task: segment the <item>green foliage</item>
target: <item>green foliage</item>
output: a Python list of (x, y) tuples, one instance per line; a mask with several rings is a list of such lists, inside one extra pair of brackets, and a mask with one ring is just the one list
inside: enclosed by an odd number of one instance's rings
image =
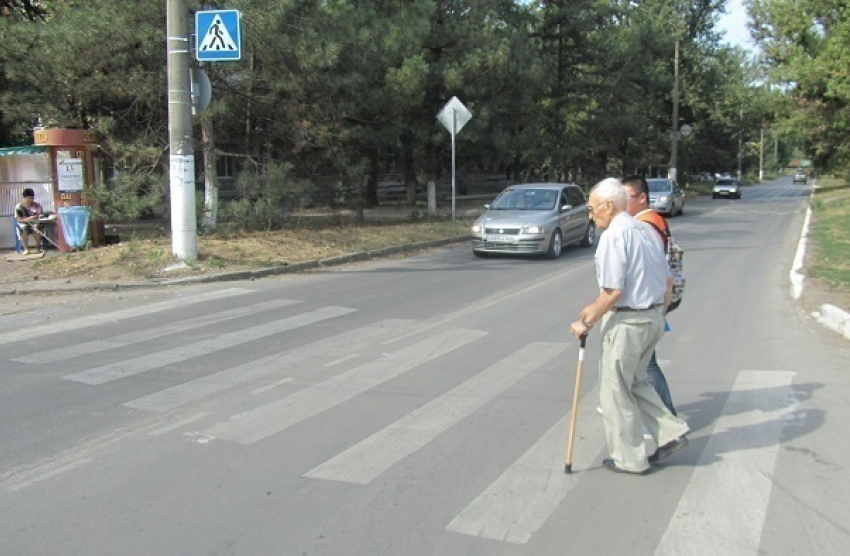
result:
[(828, 170), (845, 171), (850, 168), (850, 142), (847, 135), (850, 130), (850, 81), (847, 70), (850, 65), (850, 16), (845, 3), (832, 0), (773, 0), (769, 2), (748, 2), (754, 23), (753, 32), (771, 68), (770, 77), (785, 89), (788, 101), (782, 122), (784, 132), (792, 137), (801, 155), (814, 159), (816, 166)]
[[(434, 117), (449, 98), (456, 95), (473, 112), (473, 118), (457, 137), (458, 173), (500, 173), (509, 181), (548, 179), (590, 182), (612, 172), (665, 172), (669, 163), (675, 40), (681, 45), (679, 123), (690, 123), (695, 133), (679, 143), (679, 173), (733, 169), (740, 135), (746, 148), (744, 165), (753, 166), (752, 144), (760, 129), (797, 112), (795, 102), (782, 102), (782, 93), (764, 94), (763, 81), (742, 52), (721, 46), (713, 28), (722, 0), (643, 0), (635, 3), (610, 0), (539, 0), (532, 2), (496, 0), (330, 0), (318, 3), (289, 0), (240, 0), (227, 6), (242, 10), (245, 32), (243, 61), (205, 65), (214, 89), (208, 114), (214, 126), (218, 153), (244, 165), (239, 188), (244, 197), (226, 208), (245, 227), (275, 228), (293, 211), (292, 202), (361, 207), (377, 202), (376, 183), (389, 173), (412, 189), (430, 180), (445, 184), (450, 168), (450, 137)], [(165, 3), (124, 0), (56, 0), (45, 18), (5, 17), (0, 22), (0, 126), (0, 138), (24, 143), (36, 115), (48, 126), (89, 127), (99, 132), (107, 185), (95, 192), (102, 214), (125, 219), (153, 210), (165, 213), (168, 135), (166, 93)], [(840, 77), (817, 78), (818, 67), (837, 71), (838, 65), (813, 65), (806, 91), (823, 81), (843, 95)], [(816, 45), (817, 34), (806, 31), (806, 42)], [(207, 6), (205, 2), (190, 0), (191, 10)], [(830, 52), (838, 46), (826, 44), (816, 52)], [(813, 5), (828, 0), (804, 0)]]
[(814, 215), (811, 233), (817, 249), (817, 256), (812, 258), (809, 270), (809, 276), (824, 279), (829, 287), (841, 292), (850, 292), (850, 231), (847, 224), (850, 213), (850, 186), (837, 180), (825, 180), (825, 187), (818, 189), (813, 199), (812, 208)]
[(270, 163), (259, 169), (244, 171), (237, 176), (237, 186), (241, 194), (241, 198), (226, 204), (222, 212), (222, 218), (236, 222), (245, 230), (262, 229), (269, 231), (280, 228), (292, 213), (307, 206), (315, 189), (311, 183), (292, 175), (290, 166), (276, 163)]
[(145, 174), (128, 173), (117, 175), (107, 182), (90, 188), (86, 190), (87, 200), (91, 202), (96, 217), (114, 222), (128, 221), (152, 216), (156, 212), (162, 210), (164, 201), (167, 197), (163, 177), (157, 174), (151, 173)]
[(48, 14), (48, 8), (47, 3), (39, 0), (0, 0), (0, 17), (19, 18), (31, 21), (42, 19)]

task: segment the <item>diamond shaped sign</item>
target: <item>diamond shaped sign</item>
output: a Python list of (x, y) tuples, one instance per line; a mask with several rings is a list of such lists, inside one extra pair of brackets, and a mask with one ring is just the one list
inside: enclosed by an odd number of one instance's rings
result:
[(472, 114), (463, 104), (458, 98), (453, 96), (438, 114), (437, 119), (445, 126), (448, 131), (454, 135), (458, 133), (471, 118)]

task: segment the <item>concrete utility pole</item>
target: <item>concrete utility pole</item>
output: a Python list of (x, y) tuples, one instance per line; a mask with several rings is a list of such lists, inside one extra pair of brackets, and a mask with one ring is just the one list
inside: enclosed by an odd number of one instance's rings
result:
[(677, 37), (675, 41), (674, 70), (673, 108), (671, 133), (671, 154), (669, 176), (670, 179), (676, 181), (677, 179), (677, 145), (679, 137), (678, 114), (679, 92), (679, 38)]
[(189, 67), (188, 0), (167, 0), (167, 45), (169, 140), (169, 187), (171, 212), (172, 252), (175, 257), (186, 260), (197, 260), (197, 236), (195, 206), (195, 175), (192, 130), (192, 108)]
[(739, 105), (739, 119), (738, 142), (737, 165), (737, 178), (740, 180), (742, 176), (742, 167), (743, 145), (742, 133), (743, 117), (743, 105)]
[(779, 148), (778, 143), (778, 137), (779, 136), (774, 133), (774, 165), (778, 170), (778, 152)]

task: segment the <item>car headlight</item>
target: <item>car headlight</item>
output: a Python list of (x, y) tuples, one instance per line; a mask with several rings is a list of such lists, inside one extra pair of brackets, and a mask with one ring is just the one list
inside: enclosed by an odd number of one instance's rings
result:
[(480, 233), (482, 229), (480, 224), (474, 224), (471, 229), (472, 233)]
[(663, 197), (659, 197), (658, 200), (659, 203), (663, 203), (667, 202), (668, 198), (667, 196), (661, 196)]
[(521, 233), (532, 234), (542, 234), (545, 232), (545, 228), (541, 226), (528, 226), (522, 228)]

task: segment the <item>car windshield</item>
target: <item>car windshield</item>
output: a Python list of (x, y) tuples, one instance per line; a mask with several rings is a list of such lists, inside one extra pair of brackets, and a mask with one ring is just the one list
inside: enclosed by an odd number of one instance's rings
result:
[(717, 185), (722, 185), (727, 186), (734, 185), (736, 181), (729, 179), (721, 179), (717, 181)]
[(504, 189), (490, 206), (490, 210), (551, 210), (555, 208), (558, 197), (558, 191), (549, 189)]
[(672, 190), (672, 183), (668, 180), (647, 180), (650, 192), (651, 193), (661, 193), (668, 192)]

